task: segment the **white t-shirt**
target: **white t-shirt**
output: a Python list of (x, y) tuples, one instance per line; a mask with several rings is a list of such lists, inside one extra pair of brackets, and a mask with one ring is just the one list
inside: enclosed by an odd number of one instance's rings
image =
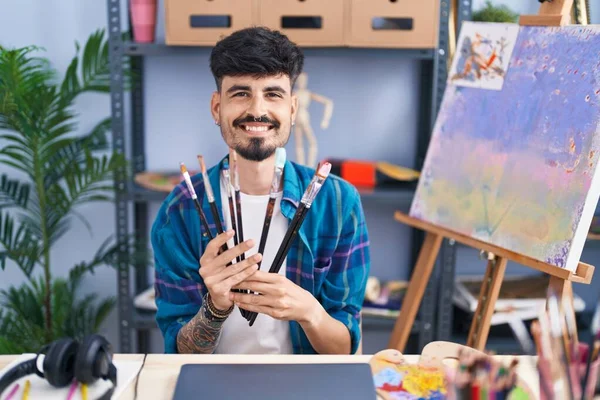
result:
[[(229, 354), (289, 354), (293, 353), (289, 329), (289, 322), (277, 320), (265, 314), (260, 313), (251, 328), (248, 322), (236, 306), (233, 311), (223, 324), (220, 340), (214, 353)], [(244, 240), (253, 239), (256, 245), (245, 254), (246, 258), (258, 252), (269, 195), (252, 196), (240, 192)], [(282, 215), (280, 207), (282, 196), (281, 191), (277, 196), (261, 265), (261, 270), (268, 271), (286, 232), (288, 225), (287, 219)], [(232, 228), (225, 182), (221, 178), (221, 196), (223, 216), (227, 230)], [(285, 259), (278, 273), (285, 276)], [(234, 246), (233, 238), (229, 243), (230, 248)], [(233, 194), (234, 204), (235, 206), (235, 198)]]

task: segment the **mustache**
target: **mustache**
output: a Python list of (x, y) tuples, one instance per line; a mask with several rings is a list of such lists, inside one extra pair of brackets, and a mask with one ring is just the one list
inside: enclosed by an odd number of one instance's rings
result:
[(278, 128), (280, 127), (280, 123), (278, 121), (271, 119), (265, 115), (262, 116), (257, 118), (250, 115), (249, 115), (242, 117), (238, 118), (233, 121), (233, 127), (237, 127), (242, 124), (252, 122), (269, 123), (267, 124), (273, 125), (274, 128)]

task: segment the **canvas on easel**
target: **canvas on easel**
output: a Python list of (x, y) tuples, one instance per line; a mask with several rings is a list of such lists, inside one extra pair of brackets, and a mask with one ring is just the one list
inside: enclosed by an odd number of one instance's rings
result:
[(423, 178), (419, 183), (410, 212), (411, 216), (430, 222), (571, 271), (575, 270), (583, 248), (600, 193), (598, 166), (600, 143), (600, 66), (597, 58), (600, 53), (600, 26), (533, 27), (508, 24), (464, 22), (455, 57), (422, 172)]
[(519, 24), (482, 23), (466, 22), (463, 26), (415, 196), (409, 214), (398, 211), (393, 215), (397, 221), (424, 231), (425, 235), (388, 347), (402, 351), (407, 341), (443, 240), (451, 240), (479, 250), (487, 256), (487, 265), (467, 343), (471, 348), (484, 349), (492, 317), (509, 260), (549, 275), (549, 288), (560, 298), (572, 299), (572, 282), (590, 284), (595, 268), (579, 260), (600, 194), (598, 166), (600, 130), (600, 26), (568, 26), (573, 0), (542, 1), (539, 15), (520, 16)]

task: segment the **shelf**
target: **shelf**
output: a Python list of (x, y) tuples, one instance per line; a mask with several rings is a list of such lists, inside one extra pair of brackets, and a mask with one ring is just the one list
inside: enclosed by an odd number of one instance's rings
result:
[(139, 309), (135, 309), (134, 314), (134, 324), (137, 329), (145, 329), (145, 330), (158, 328), (155, 317), (155, 312), (149, 311), (144, 311)]
[[(435, 49), (412, 49), (390, 48), (375, 48), (333, 47), (303, 47), (302, 50), (305, 55), (320, 55), (327, 53), (334, 56), (339, 54), (343, 54), (346, 50), (354, 53), (359, 52), (368, 52), (374, 54), (378, 53), (385, 54), (398, 54), (407, 59), (416, 59), (431, 60), (434, 56)], [(179, 46), (167, 45), (163, 43), (145, 43), (123, 42), (123, 50), (125, 55), (138, 56), (167, 56), (179, 54), (193, 54), (199, 49), (210, 49), (214, 46)]]
[[(364, 200), (391, 201), (404, 205), (410, 205), (414, 195), (414, 188), (408, 186), (406, 187), (384, 187), (373, 190), (367, 190), (359, 189), (359, 193)], [(147, 189), (136, 184), (133, 184), (132, 187), (127, 196), (128, 200), (142, 202), (162, 202), (168, 195), (168, 193)]]

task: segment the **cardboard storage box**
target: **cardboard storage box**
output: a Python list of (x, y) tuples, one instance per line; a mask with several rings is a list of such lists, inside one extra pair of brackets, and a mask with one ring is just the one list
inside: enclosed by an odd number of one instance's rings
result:
[(256, 25), (257, 18), (258, 0), (165, 0), (165, 40), (167, 45), (213, 45), (219, 40), (237, 30), (251, 26)]
[(439, 0), (348, 0), (349, 3), (345, 36), (347, 45), (354, 47), (414, 48), (437, 48), (439, 17)]
[(259, 9), (259, 24), (279, 31), (286, 35), (299, 46), (344, 46), (344, 18), (347, 4), (346, 0), (260, 0)]

